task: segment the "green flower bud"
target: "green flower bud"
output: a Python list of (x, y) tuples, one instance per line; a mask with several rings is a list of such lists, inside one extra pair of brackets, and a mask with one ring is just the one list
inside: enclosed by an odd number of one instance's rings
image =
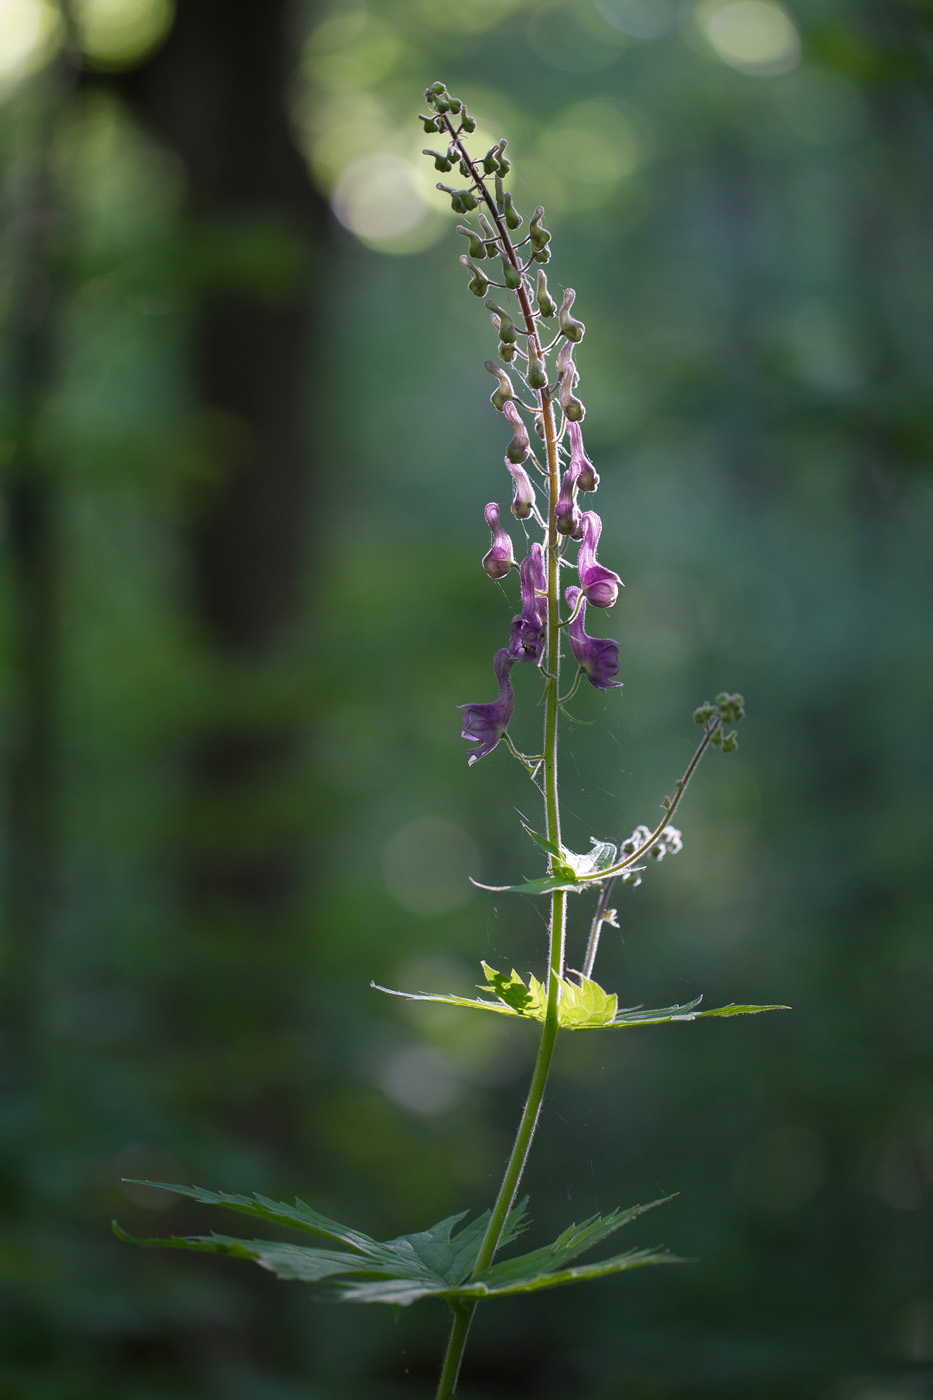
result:
[(551, 255), (549, 247), (546, 247), (536, 250), (532, 253), (532, 260), (537, 263), (545, 263), (549, 261)]
[(491, 175), (496, 173), (497, 167), (497, 147), (492, 147), (483, 158), (483, 168), (485, 173)]
[(574, 346), (572, 342), (566, 340), (561, 347), (557, 357), (556, 364), (557, 371), (559, 376), (563, 376), (568, 367), (572, 368), (574, 375), (574, 386), (579, 378), (578, 372), (573, 362)]
[(497, 206), (501, 211), (504, 199), (504, 194), (501, 174), (496, 172), (494, 190), (495, 188), (495, 198)]
[(542, 221), (545, 213), (543, 206), (537, 206), (531, 221), (529, 232), (530, 241), (533, 251), (538, 252), (544, 250), (551, 239), (551, 234), (543, 225)]
[(483, 271), (476, 267), (466, 255), (460, 256), (460, 262), (471, 271), (473, 275), (468, 285), (471, 292), (478, 297), (485, 296), (490, 281)]
[(469, 251), (470, 256), (477, 260), (483, 260), (486, 256), (486, 249), (485, 244), (473, 230), (467, 226), (457, 224), (456, 231), (470, 240)]
[(504, 215), (506, 224), (509, 229), (516, 230), (520, 227), (523, 221), (522, 217), (515, 207), (511, 194), (507, 192), (504, 195)]
[(506, 362), (511, 362), (515, 357), (517, 346), (511, 342), (500, 342), (498, 348), (498, 352), (501, 359)]
[(581, 401), (575, 397), (572, 391), (576, 380), (576, 373), (572, 365), (567, 367), (561, 378), (559, 393), (559, 403), (567, 421), (576, 422), (582, 421), (585, 414), (585, 408)]
[(471, 211), (477, 207), (477, 200), (470, 190), (466, 189), (460, 190), (455, 190), (438, 181), (436, 187), (448, 194), (451, 200), (451, 206), (454, 213), (463, 214)]
[(710, 742), (714, 744), (722, 744), (724, 736), (720, 725), (710, 736)]
[(487, 241), (497, 245), (499, 237), (498, 232), (482, 211), (477, 216), (485, 237)]
[(469, 134), (476, 130), (476, 120), (468, 113), (466, 108), (464, 107), (462, 112), (461, 123), (462, 130)]
[(585, 330), (584, 324), (570, 315), (570, 311), (576, 296), (574, 289), (569, 288), (565, 291), (559, 314), (559, 322), (561, 331), (568, 341), (576, 343), (582, 340)]
[(516, 339), (516, 330), (508, 313), (489, 299), (485, 304), (487, 308), (493, 315), (493, 322), (498, 331), (499, 337), (504, 343), (514, 343)]
[(715, 715), (715, 707), (709, 702), (705, 702), (694, 711), (694, 719), (696, 723), (706, 724)]
[(428, 134), (436, 133), (441, 129), (435, 119), (428, 115), (423, 114), (419, 114), (419, 119), (422, 120), (424, 132)]
[(542, 317), (551, 318), (557, 314), (557, 304), (549, 294), (546, 276), (543, 270), (539, 270), (537, 276), (537, 304)]
[(438, 96), (435, 100), (435, 108), (439, 115), (447, 113), (450, 109), (449, 103), (442, 97)]
[(460, 112), (463, 105), (461, 100), (448, 94), (449, 109), (455, 114)]
[(498, 148), (497, 165), (499, 176), (503, 177), (508, 174), (511, 168), (511, 162), (505, 155), (505, 150), (508, 143), (506, 138), (502, 138), (498, 144)]
[(498, 411), (503, 411), (505, 403), (514, 399), (514, 389), (508, 374), (498, 368), (492, 360), (487, 359), (484, 364), (487, 371), (499, 380), (498, 386), (491, 395), (491, 401)]
[(727, 735), (723, 737), (722, 744), (722, 753), (733, 752), (737, 747), (737, 732), (733, 730)]
[(547, 383), (547, 375), (543, 360), (538, 355), (530, 337), (528, 343), (528, 354), (529, 358), (528, 369), (525, 379), (529, 388), (536, 390), (544, 388)]
[(441, 81), (437, 81), (431, 85), (424, 95), (430, 100), (430, 95), (431, 93), (439, 95), (446, 92), (446, 85)]
[(436, 170), (443, 173), (449, 172), (452, 168), (452, 161), (445, 155), (428, 148), (423, 148), (422, 153), (433, 158)]
[(502, 257), (503, 277), (506, 287), (511, 290), (516, 290), (521, 286), (522, 280), (522, 276), (519, 270), (513, 266), (507, 258)]

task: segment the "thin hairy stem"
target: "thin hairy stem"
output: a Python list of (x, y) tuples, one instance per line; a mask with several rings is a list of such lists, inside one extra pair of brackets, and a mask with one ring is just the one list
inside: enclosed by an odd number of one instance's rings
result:
[(582, 972), (583, 977), (592, 978), (602, 925), (611, 918), (608, 908), (609, 902), (617, 877), (613, 877), (602, 885), (590, 929)]
[(599, 874), (599, 881), (619, 874), (629, 869), (642, 857), (646, 854), (659, 838), (676, 810), (698, 765), (716, 732), (722, 728), (722, 719), (718, 717), (707, 729), (683, 776), (676, 781), (674, 798), (665, 798), (665, 816), (658, 826), (635, 852), (624, 860), (608, 867)]

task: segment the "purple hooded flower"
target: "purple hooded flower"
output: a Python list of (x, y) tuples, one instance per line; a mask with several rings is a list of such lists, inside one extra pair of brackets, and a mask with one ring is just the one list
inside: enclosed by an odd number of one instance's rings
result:
[(583, 443), (582, 430), (579, 422), (568, 421), (568, 430), (571, 446), (570, 466), (578, 465), (576, 484), (578, 489), (585, 492), (592, 492), (596, 490), (599, 484), (599, 477), (591, 461), (586, 454)]
[(514, 563), (514, 556), (511, 538), (499, 522), (499, 506), (495, 503), (489, 503), (485, 508), (484, 516), (493, 536), (492, 545), (482, 561), (483, 568), (492, 579), (499, 579), (508, 574)]
[(495, 673), (499, 684), (499, 698), (494, 702), (464, 705), (459, 707), (464, 711), (462, 737), (479, 745), (468, 755), (469, 766), (489, 754), (496, 746), (508, 727), (514, 707), (514, 694), (510, 679), (511, 668), (516, 659), (508, 649), (502, 649), (496, 653), (494, 660)]
[(520, 566), (521, 587), (523, 608), (521, 613), (512, 620), (511, 639), (508, 650), (514, 661), (540, 663), (545, 641), (546, 598), (537, 596), (536, 589), (546, 586), (541, 548), (540, 544), (534, 544), (532, 553), (523, 559)]
[(533, 487), (525, 468), (505, 458), (505, 465), (513, 477), (515, 486), (512, 504), (512, 514), (518, 519), (526, 519), (531, 515), (535, 502)]
[(581, 590), (571, 585), (565, 591), (565, 597), (572, 610), (576, 609), (579, 602), (579, 611), (567, 628), (574, 656), (589, 682), (599, 690), (622, 687), (622, 682), (613, 680), (620, 668), (618, 643), (612, 640), (590, 637), (585, 630), (586, 600), (581, 598)]
[(601, 519), (595, 511), (585, 511), (581, 518), (583, 535), (578, 557), (578, 572), (582, 591), (587, 601), (598, 607), (611, 607), (616, 601), (622, 581), (617, 574), (600, 565), (596, 559), (596, 549), (602, 529)]

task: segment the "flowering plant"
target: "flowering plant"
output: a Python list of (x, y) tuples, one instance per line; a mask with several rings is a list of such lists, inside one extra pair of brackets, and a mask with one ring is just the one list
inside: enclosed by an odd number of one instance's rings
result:
[[(490, 400), (512, 429), (504, 460), (511, 479), (511, 513), (526, 538), (537, 530), (519, 563), (496, 501), (484, 507), (492, 542), (481, 563), (492, 580), (518, 572), (522, 608), (511, 621), (508, 643), (493, 656), (497, 698), (462, 706), (462, 735), (472, 746), (467, 759), (472, 766), (503, 743), (526, 771), (542, 801), (542, 832), (523, 825), (545, 860), (544, 874), (503, 889), (550, 901), (548, 959), (541, 978), (497, 971), (484, 962), (480, 997), (398, 992), (391, 994), (518, 1018), (538, 1027), (538, 1050), (527, 1096), (497, 1197), (489, 1210), (466, 1224), (464, 1211), (423, 1230), (381, 1243), (306, 1206), (185, 1186), (145, 1183), (324, 1239), (330, 1247), (217, 1235), (134, 1241), (251, 1259), (280, 1277), (322, 1285), (341, 1301), (408, 1305), (426, 1297), (442, 1298), (452, 1311), (452, 1324), (436, 1400), (452, 1400), (474, 1308), (482, 1301), (674, 1261), (666, 1250), (638, 1248), (580, 1265), (578, 1257), (657, 1204), (658, 1200), (570, 1225), (553, 1243), (503, 1260), (496, 1256), (526, 1228), (525, 1203), (517, 1200), (560, 1032), (603, 1030), (779, 1009), (742, 1004), (699, 1011), (699, 1000), (654, 1010), (624, 1007), (592, 977), (602, 928), (616, 919), (610, 903), (616, 884), (638, 885), (648, 864), (680, 851), (683, 838), (671, 821), (704, 754), (713, 745), (726, 754), (736, 748), (735, 724), (745, 716), (744, 698), (724, 691), (695, 711), (701, 741), (654, 826), (640, 825), (622, 841), (593, 837), (587, 853), (572, 852), (562, 840), (558, 766), (561, 712), (583, 680), (602, 692), (621, 689), (618, 642), (587, 633), (587, 608), (604, 611), (616, 604), (623, 581), (596, 557), (603, 523), (596, 511), (581, 504), (596, 492), (600, 479), (585, 449), (575, 356), (586, 328), (573, 314), (575, 291), (567, 287), (558, 303), (549, 290), (546, 273), (551, 237), (539, 205), (520, 239), (523, 220), (504, 184), (511, 167), (504, 138), (478, 158), (467, 149), (476, 121), (441, 82), (427, 89), (424, 131), (440, 136), (442, 149), (426, 151), (442, 174), (457, 168), (466, 183), (459, 189), (440, 184), (458, 215), (476, 214), (477, 225), (457, 225), (470, 247), (460, 260), (470, 272), (470, 290), (483, 299), (491, 288), (514, 298), (511, 309), (486, 299), (498, 337), (498, 360), (485, 363), (496, 382)], [(510, 673), (524, 663), (540, 671), (543, 687), (543, 742), (539, 753), (522, 753), (508, 733), (516, 701)], [(579, 973), (566, 965), (569, 896), (596, 896)], [(578, 669), (562, 692), (564, 637)], [(574, 582), (564, 584), (561, 571), (572, 571)]]

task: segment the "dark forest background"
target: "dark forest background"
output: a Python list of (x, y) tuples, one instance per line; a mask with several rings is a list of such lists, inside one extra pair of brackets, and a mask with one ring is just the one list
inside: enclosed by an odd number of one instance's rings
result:
[[(447, 1322), (439, 1305), (401, 1312), (330, 1307), (244, 1263), (128, 1249), (109, 1234), (111, 1216), (139, 1236), (229, 1228), (229, 1221), (120, 1179), (139, 1176), (303, 1199), (382, 1238), (492, 1200), (532, 1053), (525, 1027), (382, 999), (368, 984), (468, 990), (479, 965), (541, 967), (541, 910), (474, 890), (467, 875), (503, 884), (534, 862), (513, 810), (530, 811), (528, 782), (502, 749), (468, 772), (455, 704), (494, 697), (491, 660), (515, 603), (481, 573), (485, 501), (505, 498), (502, 426), (488, 403), (492, 331), (466, 280), (416, 117), (425, 84), (442, 77), (513, 150), (518, 207), (545, 203), (554, 235), (553, 282), (577, 287), (588, 448), (602, 474), (603, 558), (628, 584), (608, 625), (622, 643), (624, 693), (580, 695), (563, 765), (570, 845), (650, 821), (695, 744), (692, 707), (723, 687), (744, 691), (750, 711), (735, 758), (709, 760), (682, 808), (686, 848), (625, 897), (596, 973), (628, 1003), (787, 1001), (790, 1014), (565, 1038), (528, 1178), (536, 1244), (595, 1211), (680, 1192), (625, 1242), (666, 1245), (697, 1262), (479, 1310), (461, 1395), (623, 1400), (913, 1400), (933, 1394), (933, 1114), (929, 859), (933, 300), (933, 11), (925, 0), (380, 0), (379, 4), (140, 0), (7, 0), (0, 27), (0, 446), (3, 552), (0, 580), (2, 810), (2, 1400), (382, 1400), (431, 1394)], [(535, 741), (532, 685), (516, 724)]]

